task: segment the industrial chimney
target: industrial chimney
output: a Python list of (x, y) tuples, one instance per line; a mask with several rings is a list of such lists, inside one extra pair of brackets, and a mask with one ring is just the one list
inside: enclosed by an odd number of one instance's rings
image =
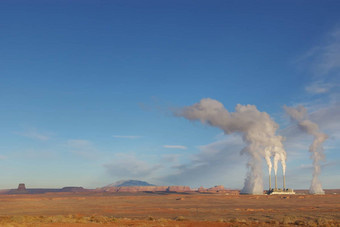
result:
[(285, 182), (285, 175), (283, 175), (283, 189), (287, 188), (286, 187)]
[(277, 189), (277, 175), (275, 175), (275, 189)]

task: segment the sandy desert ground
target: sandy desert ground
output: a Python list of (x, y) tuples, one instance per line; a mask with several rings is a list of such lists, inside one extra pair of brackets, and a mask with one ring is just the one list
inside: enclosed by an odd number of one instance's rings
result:
[(340, 194), (334, 193), (323, 195), (305, 195), (301, 194), (293, 195), (236, 195), (193, 193), (73, 193), (46, 193), (48, 194), (22, 195), (0, 195), (0, 226), (111, 226), (249, 226), (292, 226), (296, 225), (307, 226), (340, 226)]

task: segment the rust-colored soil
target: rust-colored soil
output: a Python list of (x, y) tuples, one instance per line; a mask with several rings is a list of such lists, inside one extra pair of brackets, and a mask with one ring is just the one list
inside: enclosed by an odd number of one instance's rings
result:
[(340, 226), (340, 194), (322, 195), (241, 195), (209, 194), (194, 193), (190, 194), (145, 193), (100, 193), (96, 194), (84, 193), (54, 193), (52, 194), (28, 195), (0, 195), (0, 226), (88, 226), (218, 226), (274, 226), (292, 225), (311, 226)]

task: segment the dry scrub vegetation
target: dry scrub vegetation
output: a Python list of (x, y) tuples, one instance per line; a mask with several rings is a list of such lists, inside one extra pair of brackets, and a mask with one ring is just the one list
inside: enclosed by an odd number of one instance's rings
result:
[[(187, 194), (159, 194), (151, 193), (121, 194), (117, 193), (112, 194), (54, 193), (41, 195), (0, 195), (0, 226), (85, 226), (196, 226), (306, 226), (340, 226), (340, 195), (313, 196), (309, 195), (279, 196), (266, 196), (242, 195), (236, 196), (220, 194), (201, 194), (197, 193)], [(178, 200), (179, 196), (184, 199)]]
[(304, 220), (300, 218), (285, 216), (281, 221), (275, 220), (260, 222), (257, 220), (251, 220), (235, 218), (228, 219), (220, 219), (216, 221), (194, 221), (188, 220), (181, 216), (177, 217), (173, 220), (164, 218), (156, 219), (150, 216), (145, 219), (139, 219), (119, 218), (104, 216), (93, 216), (71, 215), (64, 216), (62, 215), (58, 215), (54, 216), (22, 216), (0, 217), (0, 226), (33, 226), (106, 226), (178, 226), (250, 226), (322, 226), (326, 227), (331, 226), (340, 226), (338, 221), (323, 218), (319, 218), (312, 220)]

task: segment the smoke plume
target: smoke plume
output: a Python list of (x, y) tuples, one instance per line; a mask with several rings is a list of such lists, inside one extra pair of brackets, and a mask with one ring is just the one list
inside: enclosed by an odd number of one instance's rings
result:
[(311, 152), (311, 157), (313, 160), (313, 176), (310, 187), (309, 192), (312, 194), (324, 194), (321, 184), (318, 178), (320, 174), (321, 169), (320, 168), (320, 161), (324, 160), (324, 152), (322, 144), (328, 137), (325, 133), (320, 132), (319, 128), (317, 124), (309, 120), (308, 117), (307, 110), (301, 105), (295, 108), (284, 106), (285, 111), (287, 112), (293, 121), (297, 122), (300, 129), (308, 134), (315, 136), (313, 142), (309, 148), (309, 152)]
[[(275, 154), (284, 166), (285, 164), (286, 154), (283, 148), (282, 141), (283, 137), (275, 135), (278, 128), (278, 125), (273, 121), (267, 113), (258, 111), (255, 105), (237, 105), (234, 112), (230, 113), (222, 104), (216, 100), (206, 98), (193, 105), (182, 109), (175, 114), (190, 120), (200, 120), (202, 124), (207, 124), (211, 126), (220, 128), (227, 134), (236, 133), (240, 133), (246, 145), (241, 151), (241, 154), (247, 154), (249, 158), (247, 166), (248, 170), (243, 190), (241, 191), (244, 193), (257, 194), (263, 194), (263, 187), (262, 160), (265, 159), (267, 163), (269, 172), (270, 173), (272, 167), (271, 158)], [(277, 171), (277, 161), (275, 167)]]

